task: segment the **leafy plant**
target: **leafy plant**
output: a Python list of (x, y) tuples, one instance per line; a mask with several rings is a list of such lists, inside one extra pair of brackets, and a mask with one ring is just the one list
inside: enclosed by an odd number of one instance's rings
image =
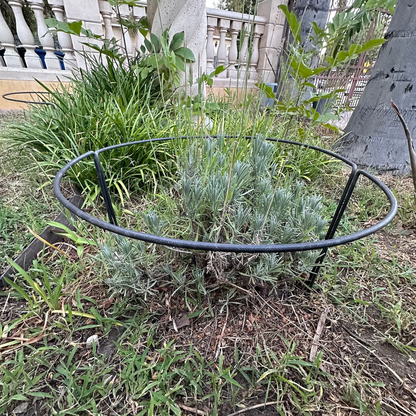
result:
[[(358, 44), (352, 44), (345, 50), (341, 49), (339, 41), (343, 36), (344, 27), (335, 28), (334, 24), (329, 24), (327, 29), (321, 29), (316, 23), (312, 24), (313, 33), (310, 37), (312, 47), (306, 51), (301, 45), (301, 39), (300, 32), (301, 26), (294, 13), (290, 11), (286, 5), (279, 6), (285, 15), (294, 40), (288, 47), (285, 58), (286, 78), (282, 77), (281, 82), (288, 90), (292, 89), (289, 95), (278, 101), (277, 106), (281, 113), (291, 118), (306, 119), (313, 125), (320, 125), (338, 131), (329, 121), (337, 119), (337, 116), (331, 113), (328, 108), (319, 113), (312, 104), (322, 100), (332, 102), (343, 89), (335, 89), (330, 92), (316, 92), (315, 77), (338, 68), (345, 68), (348, 63), (356, 58), (362, 53), (375, 48), (384, 43), (386, 39), (373, 39), (366, 42), (362, 45)], [(322, 51), (323, 47), (334, 52), (325, 57), (327, 62), (322, 62)], [(267, 94), (271, 92), (261, 83), (258, 87)]]
[(95, 241), (87, 239), (78, 235), (75, 231), (72, 230), (68, 227), (61, 223), (51, 221), (47, 224), (49, 225), (65, 231), (58, 234), (64, 236), (73, 241), (77, 248), (77, 254), (80, 259), (83, 255), (84, 249), (84, 245), (96, 246), (97, 244)]

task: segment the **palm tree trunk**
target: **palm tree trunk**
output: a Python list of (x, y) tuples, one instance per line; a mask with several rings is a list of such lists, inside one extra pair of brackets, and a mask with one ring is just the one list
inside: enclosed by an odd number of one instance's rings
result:
[(391, 106), (391, 100), (395, 102), (408, 126), (412, 137), (416, 135), (416, 89), (413, 85), (416, 81), (416, 65), (414, 64), (416, 55), (416, 2), (412, 0), (399, 0), (386, 36), (387, 41), (382, 47), (370, 78), (357, 107), (354, 111), (345, 130), (347, 134), (341, 139), (337, 147), (338, 152), (354, 161), (360, 166), (371, 167), (381, 171), (388, 171), (394, 173), (404, 173), (410, 171), (408, 144), (399, 120)]
[[(307, 53), (313, 45), (310, 36), (314, 34), (311, 23), (314, 22), (321, 28), (325, 28), (327, 22), (331, 0), (296, 0), (293, 10), (297, 18), (301, 23), (301, 32), (302, 46)], [(312, 67), (316, 67), (318, 65), (319, 57), (317, 55), (312, 63)]]

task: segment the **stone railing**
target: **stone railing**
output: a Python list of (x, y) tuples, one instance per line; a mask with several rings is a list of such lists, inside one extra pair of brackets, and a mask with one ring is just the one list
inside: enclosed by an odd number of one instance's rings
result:
[[(11, 78), (19, 79), (19, 76), (15, 77), (12, 74), (19, 74), (25, 70), (37, 73), (40, 70), (48, 70), (54, 72), (60, 72), (66, 69), (71, 69), (76, 63), (72, 43), (71, 36), (64, 33), (58, 33), (56, 40), (48, 31), (48, 28), (45, 22), (44, 7), (43, 0), (29, 0), (25, 2), (22, 0), (7, 0), (6, 2), (10, 7), (15, 23), (15, 33), (9, 28), (4, 17), (0, 11), (0, 65), (1, 73), (9, 74)], [(23, 7), (26, 3), (33, 12), (36, 22), (37, 38), (35, 38), (25, 19), (23, 12)], [(63, 22), (64, 18), (64, 11), (63, 0), (49, 0), (48, 4), (58, 20)]]
[(267, 20), (263, 17), (244, 14), (216, 9), (207, 8), (207, 73), (213, 71), (215, 67), (222, 65), (228, 67), (227, 70), (219, 74), (215, 84), (219, 86), (228, 84), (232, 86), (239, 80), (257, 81), (259, 77), (258, 67), (260, 39), (263, 34)]
[[(210, 73), (218, 65), (228, 66), (227, 70), (218, 75), (213, 82), (215, 87), (238, 86), (238, 80), (244, 80), (252, 84), (260, 78), (272, 83), (270, 62), (274, 65), (280, 44), (283, 25), (277, 6), (286, 0), (262, 0), (259, 5), (257, 16), (207, 8), (207, 25), (206, 72)], [(4, 16), (0, 13), (0, 79), (22, 79), (15, 74), (30, 73), (36, 78), (43, 80), (39, 73), (59, 75), (60, 73), (71, 74), (68, 70), (85, 65), (82, 56), (75, 52), (86, 51), (82, 38), (60, 32), (54, 38), (48, 31), (45, 20), (44, 0), (4, 0), (10, 8), (15, 24), (12, 30), (7, 24)], [(116, 12), (107, 0), (46, 0), (58, 21), (70, 21), (82, 20), (84, 27), (97, 34), (110, 38), (115, 37), (126, 50), (129, 55), (133, 56), (143, 43), (143, 36), (139, 33), (133, 35), (119, 24), (119, 17), (136, 21), (146, 14), (146, 1), (137, 1), (135, 8), (124, 5)], [(36, 20), (36, 38), (25, 19), (23, 11), (24, 4), (29, 6)]]

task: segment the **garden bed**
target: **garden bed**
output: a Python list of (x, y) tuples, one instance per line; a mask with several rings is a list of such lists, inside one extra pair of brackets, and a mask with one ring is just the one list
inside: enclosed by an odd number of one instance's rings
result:
[[(249, 286), (242, 281), (219, 281), (212, 276), (205, 283), (209, 293), (198, 304), (193, 296), (187, 296), (172, 282), (154, 287), (156, 294), (146, 301), (129, 291), (111, 296), (106, 282), (113, 277), (97, 264), (98, 247), (84, 242), (81, 256), (73, 239), (67, 239), (59, 246), (68, 256), (49, 248), (39, 257), (35, 270), (28, 273), (29, 279), (18, 276), (16, 281), (23, 291), (20, 295), (13, 289), (0, 292), (0, 311), (2, 329), (0, 374), (0, 407), (5, 414), (79, 414), (96, 413), (112, 415), (148, 413), (152, 405), (156, 414), (210, 414), (229, 415), (244, 409), (244, 415), (301, 414), (310, 415), (415, 414), (415, 294), (416, 281), (412, 263), (416, 252), (414, 208), (409, 178), (391, 180), (383, 177), (393, 189), (399, 189), (400, 212), (391, 226), (379, 234), (331, 251), (316, 290), (308, 294), (292, 284), (291, 280), (280, 282), (273, 292), (271, 283), (263, 282)], [(384, 215), (386, 208), (385, 200), (377, 196), (369, 185), (362, 182), (346, 216), (359, 227), (368, 227)], [(13, 181), (3, 181), (2, 203), (27, 209), (27, 191), (13, 196)], [(319, 186), (323, 196), (339, 193), (344, 172), (333, 170)], [(99, 243), (109, 237), (79, 223), (77, 234)], [(44, 300), (29, 284), (31, 278), (45, 290), (43, 276), (51, 283), (51, 291)], [(51, 202), (49, 192), (38, 194), (30, 209), (41, 209)], [(99, 344), (87, 346), (87, 340), (96, 334)], [(26, 184), (31, 170), (22, 174), (21, 183)], [(124, 211), (131, 211), (135, 203), (126, 201)], [(347, 222), (342, 222), (342, 231), (351, 231)], [(63, 286), (54, 298), (53, 293), (59, 285)], [(10, 239), (9, 230), (2, 240)], [(127, 222), (128, 214), (121, 215)]]

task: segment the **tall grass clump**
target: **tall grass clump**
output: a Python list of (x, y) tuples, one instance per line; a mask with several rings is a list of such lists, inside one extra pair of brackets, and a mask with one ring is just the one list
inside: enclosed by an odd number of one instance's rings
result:
[[(99, 54), (85, 54), (86, 69), (79, 69), (72, 80), (70, 90), (64, 88), (52, 89), (42, 85), (49, 93), (49, 99), (55, 106), (41, 106), (29, 108), (25, 122), (10, 126), (10, 136), (14, 143), (23, 145), (32, 149), (34, 156), (43, 170), (52, 176), (70, 160), (88, 151), (127, 142), (166, 136), (171, 133), (174, 125), (174, 119), (171, 115), (172, 110), (171, 97), (177, 87), (179, 68), (171, 62), (179, 62), (174, 49), (180, 47), (183, 41), (183, 33), (174, 36), (170, 44), (166, 33), (159, 40), (154, 36), (145, 53), (139, 53), (136, 58), (127, 61), (122, 53), (110, 52), (106, 49)], [(163, 163), (170, 159), (170, 146), (166, 144), (149, 144), (130, 147), (104, 153), (100, 156), (108, 177), (109, 187), (119, 192), (145, 187), (156, 182), (156, 178), (167, 171), (171, 165)], [(93, 161), (81, 162), (69, 172), (69, 178), (94, 197), (98, 192), (97, 182)]]

